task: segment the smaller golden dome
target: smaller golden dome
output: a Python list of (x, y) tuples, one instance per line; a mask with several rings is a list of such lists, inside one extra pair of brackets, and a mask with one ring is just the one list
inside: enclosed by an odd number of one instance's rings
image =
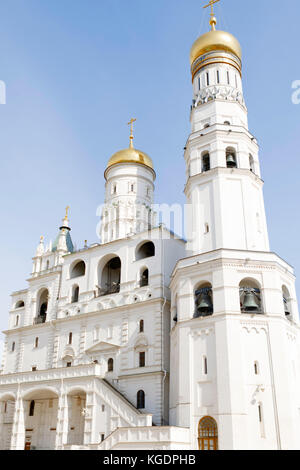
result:
[(114, 165), (121, 163), (138, 163), (146, 166), (154, 170), (152, 159), (145, 153), (130, 146), (129, 148), (116, 152), (110, 159), (107, 166), (107, 169)]
[(209, 32), (204, 34), (197, 39), (194, 43), (191, 49), (190, 57), (190, 61), (191, 65), (195, 62), (195, 60), (206, 53), (219, 50), (232, 53), (237, 56), (241, 61), (242, 55), (241, 47), (237, 39), (230, 33), (218, 30), (213, 30)]

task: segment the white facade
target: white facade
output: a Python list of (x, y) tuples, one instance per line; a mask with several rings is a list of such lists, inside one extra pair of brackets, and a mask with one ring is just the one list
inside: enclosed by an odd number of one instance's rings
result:
[(158, 449), (300, 449), (300, 355), (298, 310), (293, 269), (274, 253), (270, 252), (257, 143), (249, 130), (238, 57), (219, 46), (212, 61), (209, 55), (203, 55), (192, 64), (193, 85), (192, 130), (185, 149), (186, 171), (185, 193), (190, 212), (187, 243), (178, 239), (162, 226), (156, 227), (153, 205), (155, 172), (150, 165), (136, 161), (117, 161), (106, 169), (105, 203), (100, 230), (102, 242), (74, 252), (67, 213), (54, 244), (46, 247), (42, 238), (33, 259), (33, 267), (27, 289), (13, 293), (0, 376), (0, 449), (96, 449), (103, 450)]

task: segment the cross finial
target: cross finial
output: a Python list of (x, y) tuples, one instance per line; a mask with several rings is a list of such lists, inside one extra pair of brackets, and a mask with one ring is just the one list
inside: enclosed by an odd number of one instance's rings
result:
[(68, 219), (68, 213), (70, 208), (68, 205), (65, 210), (66, 211), (65, 218)]
[(209, 0), (209, 3), (202, 8), (208, 8), (210, 5), (211, 9), (211, 15), (210, 13), (211, 18), (210, 23), (212, 30), (215, 30), (216, 23), (216, 19), (214, 15), (214, 10), (213, 6), (214, 4), (219, 2), (221, 0)]
[(133, 148), (133, 123), (136, 122), (136, 119), (132, 118), (128, 123), (129, 126), (130, 124), (130, 148)]

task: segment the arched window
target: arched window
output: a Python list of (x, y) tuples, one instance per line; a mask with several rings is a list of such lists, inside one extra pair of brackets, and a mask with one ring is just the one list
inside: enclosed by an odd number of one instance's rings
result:
[(86, 275), (85, 274), (86, 268), (84, 261), (77, 261), (73, 267), (72, 266), (70, 277), (71, 279)]
[(240, 302), (241, 312), (244, 313), (260, 314), (263, 313), (262, 310), (261, 292), (260, 287), (256, 281), (251, 279), (246, 279), (240, 282)]
[(68, 338), (68, 344), (71, 345), (72, 343), (72, 341), (73, 337), (72, 332), (70, 332)]
[(210, 170), (211, 169), (210, 164), (210, 157), (209, 153), (205, 153), (202, 157), (202, 172), (206, 172)]
[(35, 406), (35, 402), (33, 399), (30, 403), (29, 410), (29, 416), (33, 417), (34, 415)]
[(195, 311), (194, 318), (203, 317), (209, 316), (213, 314), (213, 300), (212, 287), (210, 283), (204, 283), (198, 287), (195, 291)]
[(140, 287), (148, 286), (149, 284), (149, 270), (147, 269), (142, 269), (140, 280)]
[(49, 293), (47, 289), (45, 289), (40, 292), (38, 302), (38, 314), (36, 319), (36, 323), (45, 323), (46, 321), (48, 306), (48, 301)]
[(286, 318), (291, 319), (291, 308), (290, 295), (288, 289), (285, 287), (287, 286), (282, 286), (282, 295), (283, 299), (284, 311)]
[(249, 158), (249, 167), (251, 172), (255, 173), (255, 166), (253, 157), (250, 153)]
[(23, 308), (25, 305), (24, 301), (21, 300), (17, 302), (15, 306), (16, 309), (21, 308)]
[(153, 242), (146, 242), (140, 246), (137, 251), (136, 255), (136, 259), (139, 260), (146, 258), (155, 256), (155, 246)]
[(145, 407), (145, 394), (143, 390), (141, 390), (137, 392), (137, 409), (144, 409)]
[[(121, 270), (121, 261), (119, 257), (115, 257), (107, 262), (102, 271), (101, 275), (101, 279), (100, 296), (108, 295), (118, 293), (120, 292)], [(100, 273), (99, 276), (100, 278)]]
[(237, 162), (236, 153), (234, 149), (232, 148), (227, 148), (226, 151), (226, 164), (227, 168), (237, 168)]
[(114, 360), (111, 358), (109, 358), (108, 361), (108, 372), (113, 372), (114, 368)]
[(140, 320), (139, 325), (139, 332), (142, 333), (144, 332), (144, 320)]
[(198, 440), (199, 450), (205, 450), (209, 451), (218, 450), (218, 429), (216, 421), (212, 417), (206, 416), (200, 420), (198, 427)]
[(77, 286), (73, 286), (72, 291), (72, 303), (77, 303), (79, 299), (79, 286), (75, 285)]

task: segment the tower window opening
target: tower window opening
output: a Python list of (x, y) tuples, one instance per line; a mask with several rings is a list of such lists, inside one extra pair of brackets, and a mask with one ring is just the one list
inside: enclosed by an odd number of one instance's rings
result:
[(289, 319), (291, 319), (291, 310), (290, 299), (290, 295), (288, 290), (285, 285), (282, 288), (282, 294), (283, 302), (285, 317)]
[(149, 270), (147, 269), (143, 269), (145, 270), (142, 270), (140, 278), (140, 287), (144, 287), (149, 285)]
[(210, 155), (207, 153), (202, 156), (202, 172), (206, 172), (210, 170), (211, 169), (210, 162)]
[[(99, 286), (99, 295), (104, 296), (118, 293), (120, 292), (121, 274), (121, 261), (119, 257), (115, 257), (107, 262), (102, 271), (102, 273), (99, 272), (99, 284), (101, 285), (101, 289)], [(100, 280), (101, 277), (101, 282)]]
[(139, 367), (145, 367), (145, 352), (140, 352), (139, 355)]
[(259, 375), (259, 365), (257, 361), (255, 361), (254, 364), (254, 371), (255, 375)]
[(256, 281), (251, 279), (247, 280), (248, 279), (241, 281), (240, 286), (240, 301), (241, 313), (263, 314), (262, 307), (261, 291)]
[(218, 69), (217, 74), (217, 82), (219, 85), (220, 81), (220, 74)]
[(207, 358), (205, 355), (203, 358), (203, 374), (206, 375), (208, 374), (208, 367)]
[(85, 275), (86, 267), (85, 262), (83, 261), (79, 261), (75, 263), (71, 270), (70, 277), (71, 279), (83, 276)]
[(227, 84), (230, 85), (230, 75), (228, 70), (227, 73)]
[(238, 84), (237, 75), (235, 75), (235, 80), (236, 88), (238, 88)]
[(200, 92), (201, 89), (201, 76), (199, 76), (198, 81), (198, 88)]
[(144, 409), (145, 407), (145, 392), (142, 390), (141, 390), (137, 392), (137, 409)]
[(39, 338), (37, 337), (35, 338), (34, 347), (35, 349), (38, 348), (39, 344)]
[(29, 410), (29, 416), (32, 417), (34, 416), (35, 405), (35, 401), (33, 399), (30, 403)]
[(210, 84), (209, 73), (208, 71), (206, 74), (206, 81), (208, 87)]
[(211, 316), (213, 313), (213, 297), (212, 288), (211, 284), (207, 283), (201, 285), (195, 291), (195, 309), (194, 318)]
[(71, 345), (72, 343), (72, 341), (73, 337), (72, 332), (70, 332), (68, 338), (68, 344)]
[(20, 319), (19, 315), (17, 315), (15, 321), (15, 326), (18, 326), (19, 324), (19, 317)]
[(24, 301), (18, 301), (15, 306), (16, 309), (24, 307), (25, 305)]
[(108, 361), (108, 372), (113, 372), (114, 368), (114, 362), (112, 358), (109, 358)]
[(142, 333), (144, 332), (144, 320), (140, 320), (139, 325), (139, 332)]
[(136, 260), (140, 260), (146, 258), (152, 257), (155, 256), (155, 246), (153, 242), (146, 242), (140, 246), (137, 250), (136, 255)]
[(254, 173), (255, 173), (255, 169), (254, 160), (251, 154), (249, 156), (249, 163), (250, 171)]
[(72, 291), (72, 303), (77, 303), (79, 299), (79, 286), (73, 286)]
[(227, 149), (226, 152), (226, 164), (227, 168), (237, 168), (237, 162), (235, 150), (231, 149)]
[(15, 342), (13, 342), (11, 347), (11, 351), (14, 352), (15, 350)]

